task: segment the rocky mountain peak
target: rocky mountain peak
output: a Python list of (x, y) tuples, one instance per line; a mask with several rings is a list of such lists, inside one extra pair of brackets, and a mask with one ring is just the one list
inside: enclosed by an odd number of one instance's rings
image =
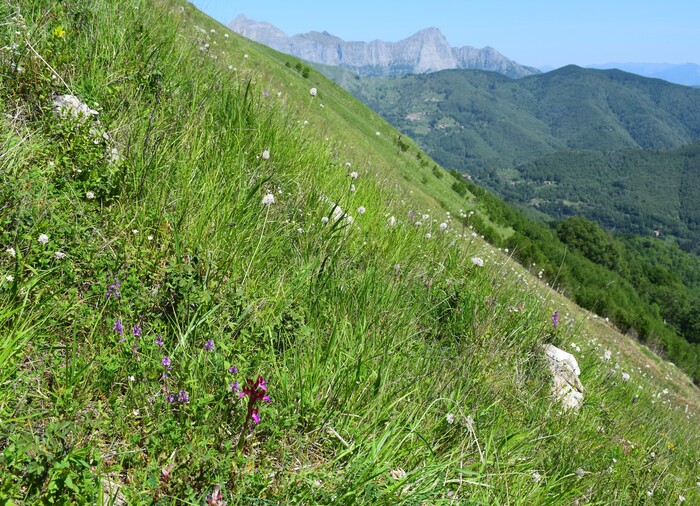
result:
[(368, 42), (346, 41), (325, 31), (321, 32), (315, 31), (290, 37), (271, 24), (250, 19), (240, 15), (227, 26), (239, 34), (284, 53), (315, 63), (342, 67), (366, 76), (389, 76), (426, 73), (449, 69), (473, 69), (494, 71), (513, 78), (539, 73), (537, 69), (523, 66), (507, 58), (488, 46), (482, 49), (466, 46), (459, 48), (451, 47), (443, 33), (436, 27), (426, 28), (398, 42), (387, 42), (379, 40)]

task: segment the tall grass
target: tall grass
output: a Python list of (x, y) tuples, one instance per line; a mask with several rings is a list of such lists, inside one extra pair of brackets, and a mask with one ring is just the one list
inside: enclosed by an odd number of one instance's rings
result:
[[(33, 1), (1, 5), (3, 38), (11, 48), (2, 55), (4, 121), (0, 247), (0, 360), (0, 497), (18, 503), (53, 502), (203, 503), (219, 484), (228, 503), (450, 504), (455, 503), (665, 503), (697, 499), (698, 436), (694, 417), (640, 372), (627, 383), (601, 357), (601, 345), (572, 317), (551, 328), (552, 298), (519, 269), (419, 191), (411, 195), (397, 173), (377, 163), (394, 150), (387, 131), (377, 139), (368, 123), (352, 123), (369, 112), (314, 74), (323, 87), (319, 97), (309, 96), (310, 81), (250, 44), (177, 1)], [(548, 342), (580, 346), (587, 401), (579, 414), (564, 413), (552, 399), (539, 345)], [(99, 112), (99, 120), (62, 120), (51, 108), (51, 97), (71, 92)], [(252, 402), (240, 390), (261, 375), (271, 401)], [(354, 130), (334, 131), (328, 110), (345, 103), (339, 114)], [(120, 153), (116, 163), (103, 154), (113, 147)], [(253, 405), (261, 423), (250, 422)]]

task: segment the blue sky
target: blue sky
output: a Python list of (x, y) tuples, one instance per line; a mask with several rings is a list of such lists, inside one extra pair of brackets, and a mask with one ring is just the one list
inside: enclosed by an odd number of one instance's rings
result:
[(700, 63), (700, 0), (433, 0), (425, 1), (403, 0), (233, 0), (192, 0), (194, 5), (225, 25), (241, 13), (258, 21), (270, 22), (289, 35), (311, 31), (327, 31), (344, 39), (368, 41), (376, 39), (398, 41), (421, 29), (433, 26), (440, 29), (452, 46), (492, 46), (506, 56), (522, 64), (534, 66), (560, 66), (571, 63), (581, 65), (635, 62), (670, 63)]

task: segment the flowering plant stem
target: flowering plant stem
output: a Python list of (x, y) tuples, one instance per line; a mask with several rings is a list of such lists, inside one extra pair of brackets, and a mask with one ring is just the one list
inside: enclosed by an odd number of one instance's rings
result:
[(267, 208), (263, 225), (259, 240), (247, 266), (245, 274), (241, 285), (244, 286), (249, 273), (253, 262), (258, 251), (264, 235), (266, 225), (268, 220), (269, 211), (270, 209), (268, 205)]

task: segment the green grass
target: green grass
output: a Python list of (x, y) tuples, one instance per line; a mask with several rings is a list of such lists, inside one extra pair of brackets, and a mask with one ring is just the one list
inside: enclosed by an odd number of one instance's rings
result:
[[(34, 1), (0, 5), (3, 39), (18, 46), (2, 53), (2, 130), (0, 234), (0, 498), (10, 504), (59, 503), (202, 504), (218, 484), (229, 504), (447, 504), (674, 503), (682, 494), (691, 504), (700, 498), (696, 472), (698, 460), (697, 393), (678, 372), (666, 379), (631, 368), (641, 352), (603, 362), (599, 331), (524, 271), (473, 235), (457, 216), (469, 204), (413, 152), (397, 149), (396, 131), (313, 71), (307, 80), (277, 54), (232, 35), (182, 1)], [(552, 398), (539, 344), (579, 345), (587, 401), (578, 415), (563, 413)], [(63, 120), (52, 111), (51, 96), (71, 92), (99, 111), (99, 120)], [(234, 391), (261, 375), (271, 401), (251, 405)], [(552, 309), (562, 312), (562, 324), (555, 331), (550, 323)], [(259, 408), (260, 424), (246, 424), (253, 407)], [(628, 383), (618, 379), (622, 369), (633, 375)]]

